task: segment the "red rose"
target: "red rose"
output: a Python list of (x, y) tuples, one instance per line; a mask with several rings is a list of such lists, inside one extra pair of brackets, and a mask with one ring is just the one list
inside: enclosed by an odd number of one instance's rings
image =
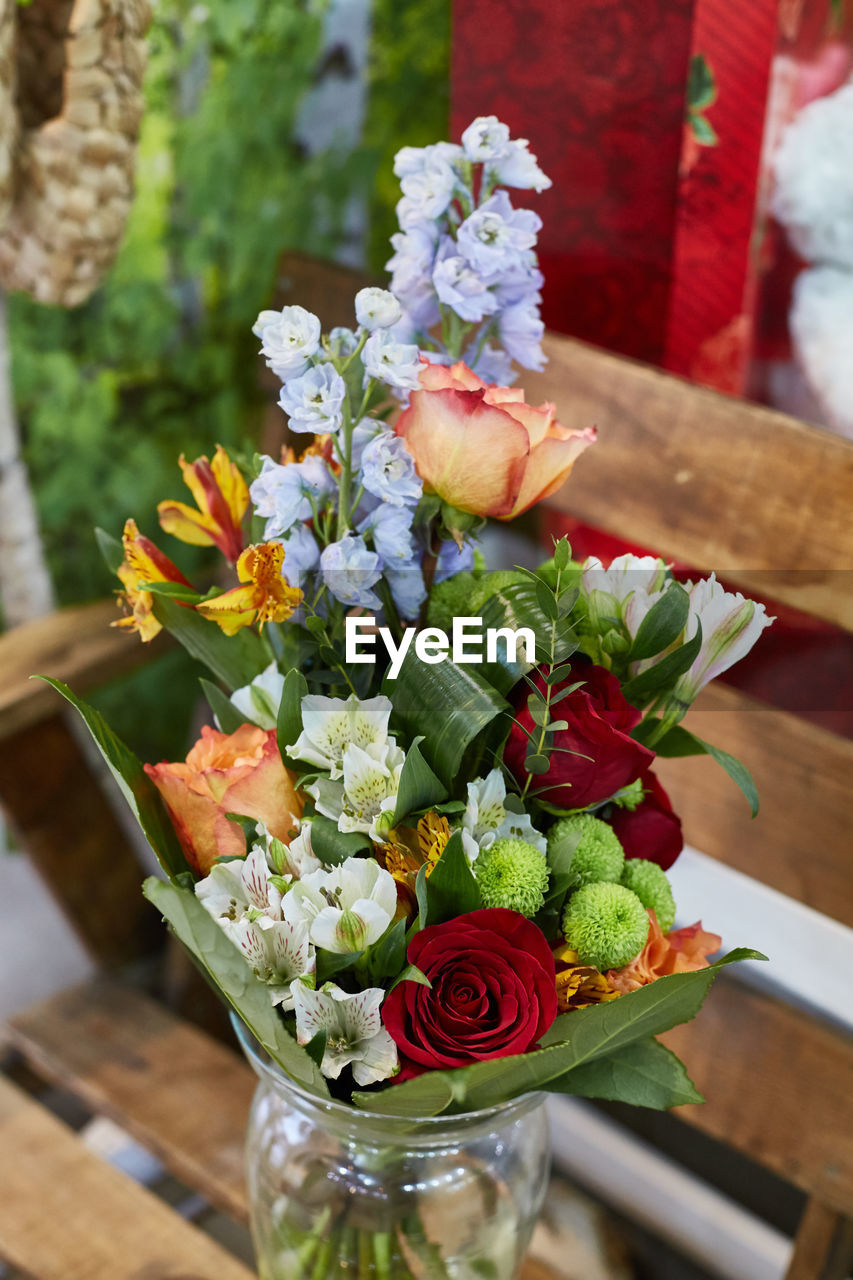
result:
[[(553, 750), (548, 771), (533, 778), (536, 797), (564, 809), (582, 809), (605, 800), (640, 777), (650, 766), (655, 754), (631, 738), (628, 733), (641, 720), (641, 713), (626, 701), (617, 678), (604, 668), (588, 662), (575, 660), (571, 674), (566, 681), (554, 686), (557, 693), (571, 683), (584, 682), (581, 687), (561, 700), (554, 710), (553, 718), (568, 722), (568, 727), (553, 735)], [(525, 695), (515, 714), (519, 724), (513, 724), (504, 752), (504, 760), (519, 782), (527, 779), (524, 764), (530, 742), (524, 729), (532, 732), (535, 727)], [(544, 692), (546, 687), (542, 674), (537, 672), (535, 677), (538, 688)]]
[(408, 1063), (398, 1080), (417, 1074), (425, 1068), (454, 1068), (493, 1058), (523, 1053), (533, 1047), (557, 1016), (555, 965), (552, 952), (539, 928), (519, 913), (504, 909), (481, 909), (424, 929), (415, 935), (406, 952), (409, 963), (417, 965), (430, 980), (431, 988), (414, 982), (402, 982), (386, 997), (382, 1010), (383, 1022)]
[(646, 794), (642, 803), (633, 811), (615, 808), (609, 821), (628, 858), (640, 858), (655, 862), (665, 871), (672, 865), (683, 848), (682, 824), (673, 810), (667, 793), (651, 770), (642, 779)]

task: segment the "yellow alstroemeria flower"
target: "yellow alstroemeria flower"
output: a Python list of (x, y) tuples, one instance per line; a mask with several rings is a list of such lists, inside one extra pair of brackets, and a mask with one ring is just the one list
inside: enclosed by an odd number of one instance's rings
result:
[(237, 561), (236, 569), (241, 585), (233, 588), (216, 597), (198, 603), (195, 607), (202, 616), (216, 622), (228, 636), (257, 621), (261, 627), (267, 622), (281, 622), (290, 617), (303, 599), (303, 591), (289, 586), (282, 576), (285, 549), (280, 542), (267, 542), (250, 546), (244, 550)]
[(135, 520), (129, 519), (125, 523), (122, 540), (124, 551), (124, 560), (116, 572), (126, 590), (119, 593), (119, 600), (129, 611), (125, 617), (117, 620), (111, 625), (137, 632), (143, 642), (148, 642), (161, 631), (161, 625), (154, 615), (152, 594), (140, 588), (140, 583), (172, 581), (190, 586), (185, 577), (167, 556), (161, 552), (153, 542), (139, 533)]
[(567, 945), (562, 945), (554, 949), (558, 1008), (560, 1012), (584, 1008), (597, 1003), (608, 1002), (619, 997), (620, 993), (611, 983), (608, 978), (593, 967), (579, 964), (578, 953)]
[(158, 515), (162, 529), (180, 540), (195, 545), (216, 545), (231, 563), (236, 562), (243, 548), (242, 521), (249, 503), (249, 491), (240, 471), (221, 446), (217, 446), (212, 463), (205, 455), (188, 464), (183, 454), (179, 459), (184, 481), (197, 504), (197, 509), (177, 500), (166, 500), (158, 504)]

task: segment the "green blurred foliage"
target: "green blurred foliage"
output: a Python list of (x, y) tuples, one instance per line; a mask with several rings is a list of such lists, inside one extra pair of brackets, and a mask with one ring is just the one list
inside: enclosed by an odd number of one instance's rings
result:
[[(277, 257), (287, 246), (330, 257), (340, 240), (342, 214), (352, 194), (367, 202), (372, 263), (383, 264), (399, 191), (391, 170), (394, 151), (403, 143), (422, 144), (446, 136), (450, 0), (374, 0), (369, 116), (360, 148), (308, 154), (298, 140), (300, 112), (318, 73), (327, 0), (159, 0), (150, 32), (145, 111), (138, 152), (136, 194), (119, 257), (91, 300), (72, 312), (40, 305), (21, 295), (10, 298), (12, 368), (25, 457), (30, 469), (48, 561), (62, 604), (105, 595), (117, 585), (100, 558), (92, 532), (96, 523), (118, 537), (128, 515), (190, 574), (216, 556), (167, 540), (157, 527), (156, 503), (164, 497), (186, 498), (176, 456), (210, 453), (216, 444), (252, 449), (260, 414), (259, 359), (251, 325), (272, 294)], [(188, 660), (175, 654), (100, 692), (96, 700), (130, 742), (168, 750), (178, 750), (197, 687)], [(161, 696), (167, 667), (169, 698)]]

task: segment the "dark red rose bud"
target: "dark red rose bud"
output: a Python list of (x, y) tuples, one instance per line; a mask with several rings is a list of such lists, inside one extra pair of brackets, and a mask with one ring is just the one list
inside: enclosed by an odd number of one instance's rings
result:
[(523, 1053), (533, 1047), (557, 1016), (554, 956), (541, 930), (521, 914), (506, 909), (482, 909), (424, 929), (415, 935), (407, 951), (408, 962), (420, 968), (433, 985), (403, 981), (386, 997), (382, 1009), (383, 1022), (400, 1050), (404, 1068), (397, 1080), (408, 1078), (427, 1068), (455, 1068), (488, 1059)]
[[(548, 772), (533, 777), (535, 796), (561, 808), (582, 809), (604, 801), (635, 780), (648, 769), (655, 754), (628, 736), (641, 718), (641, 713), (624, 699), (618, 679), (604, 668), (584, 660), (575, 660), (569, 679), (553, 687), (556, 692), (583, 679), (583, 686), (560, 701), (555, 708), (553, 718), (568, 722), (568, 727), (555, 733)], [(504, 760), (520, 784), (527, 780), (524, 763), (529, 747), (529, 740), (518, 724), (514, 723), (504, 751)], [(525, 730), (534, 731), (534, 723), (527, 704), (527, 686), (515, 716)], [(543, 693), (547, 687), (541, 674), (537, 672), (534, 679)]]
[(650, 771), (643, 776), (642, 781), (646, 793), (642, 802), (634, 811), (615, 808), (608, 819), (628, 858), (640, 858), (655, 862), (665, 871), (675, 862), (683, 847), (682, 824), (673, 810), (667, 793), (655, 775)]

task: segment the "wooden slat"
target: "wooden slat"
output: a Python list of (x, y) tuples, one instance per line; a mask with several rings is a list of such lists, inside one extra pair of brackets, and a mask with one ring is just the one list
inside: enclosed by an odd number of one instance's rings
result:
[(692, 1079), (706, 1099), (706, 1104), (681, 1108), (677, 1116), (717, 1139), (726, 1142), (840, 1212), (853, 1216), (853, 1128), (848, 1124), (853, 1085), (853, 1045), (849, 1036), (817, 1023), (806, 1014), (746, 988), (732, 979), (720, 978), (697, 1019), (666, 1034), (662, 1040), (685, 1061)]
[[(106, 965), (117, 964), (151, 950), (161, 936), (156, 914), (140, 895), (142, 869), (115, 814), (63, 716), (55, 714), (42, 722), (19, 730), (13, 737), (0, 737), (0, 806), (18, 838), (89, 952)], [(65, 705), (54, 691), (48, 690), (55, 704)]]
[(107, 600), (64, 609), (0, 635), (0, 739), (6, 738), (50, 715), (57, 709), (57, 694), (43, 682), (29, 678), (35, 674), (46, 674), (70, 684), (78, 693), (126, 673), (162, 650), (160, 646), (143, 645), (137, 636), (109, 626), (119, 615), (114, 601)]
[[(853, 486), (853, 442), (774, 411), (704, 389), (679, 378), (550, 332), (543, 344), (550, 361), (542, 373), (523, 373), (522, 383), (530, 401), (554, 400), (561, 422), (574, 427), (597, 425), (600, 443), (585, 453), (567, 484), (548, 504), (599, 528), (707, 570), (714, 569), (748, 589), (853, 629), (853, 521), (848, 517)], [(325, 325), (352, 322), (352, 296), (366, 276), (290, 252), (281, 259), (276, 305), (298, 302), (318, 312)]]
[(0, 1165), (0, 1257), (34, 1280), (251, 1280), (251, 1273), (228, 1253), (151, 1194), (89, 1152), (73, 1132), (9, 1082), (0, 1077), (0, 1148), (4, 1157)]
[(149, 999), (123, 985), (102, 978), (36, 1006), (14, 1019), (7, 1030), (9, 1039), (42, 1074), (78, 1095), (92, 1110), (113, 1119), (159, 1157), (167, 1168), (222, 1210), (243, 1221), (247, 1216), (243, 1166), (243, 1146), (249, 1106), (256, 1082), (254, 1074), (241, 1057)]
[(784, 1280), (847, 1280), (853, 1260), (853, 1222), (825, 1206), (813, 1196), (808, 1202), (798, 1230), (793, 1258)]
[(853, 743), (796, 717), (760, 704), (718, 682), (705, 689), (684, 723), (699, 736), (739, 758), (753, 772), (762, 805), (758, 817), (750, 822), (748, 804), (722, 769), (705, 756), (657, 761), (656, 767), (683, 822), (688, 841), (707, 854), (848, 925), (853, 926), (853, 877), (851, 873), (851, 780), (853, 776)]

